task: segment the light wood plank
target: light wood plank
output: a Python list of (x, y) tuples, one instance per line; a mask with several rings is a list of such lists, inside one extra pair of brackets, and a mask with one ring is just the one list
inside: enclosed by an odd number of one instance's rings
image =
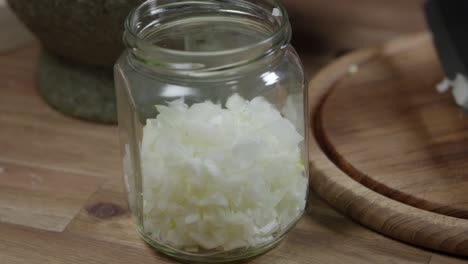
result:
[(8, 163), (0, 162), (0, 222), (22, 225), (52, 231), (61, 232), (80, 210), (90, 195), (97, 190), (103, 180), (95, 177), (80, 174), (76, 174)]
[(98, 264), (109, 263), (118, 264), (141, 263), (173, 263), (166, 258), (157, 254), (149, 247), (138, 249), (113, 243), (95, 240), (75, 234), (65, 235), (62, 233), (55, 233), (27, 228), (19, 228), (11, 225), (3, 224), (0, 227), (0, 263), (17, 264), (22, 264), (26, 263), (31, 264), (61, 264), (65, 263), (70, 264)]

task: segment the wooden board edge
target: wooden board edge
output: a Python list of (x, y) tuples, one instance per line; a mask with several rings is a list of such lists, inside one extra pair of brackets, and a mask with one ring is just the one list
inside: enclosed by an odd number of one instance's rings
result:
[(468, 221), (466, 220), (438, 214), (416, 208), (390, 199), (363, 186), (348, 176), (330, 160), (321, 148), (314, 131), (317, 113), (319, 112), (322, 103), (333, 88), (335, 83), (348, 73), (371, 60), (383, 56), (389, 56), (401, 51), (410, 49), (425, 42), (430, 41), (430, 34), (426, 32), (404, 37), (390, 42), (381, 46), (354, 52), (336, 61), (319, 72), (309, 84), (309, 113), (311, 129), (309, 133), (310, 180), (311, 188), (322, 198), (340, 212), (349, 216), (354, 220), (378, 232), (402, 241), (424, 247), (457, 255), (468, 256)]

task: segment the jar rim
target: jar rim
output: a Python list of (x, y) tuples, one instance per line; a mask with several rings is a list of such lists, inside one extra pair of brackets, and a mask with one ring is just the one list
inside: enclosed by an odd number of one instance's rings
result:
[[(239, 55), (248, 51), (257, 50), (257, 54), (256, 58), (250, 58), (250, 60), (255, 60), (262, 56), (265, 56), (272, 51), (285, 46), (289, 44), (291, 36), (289, 20), (287, 12), (283, 5), (277, 0), (259, 0), (255, 1), (245, 0), (186, 0), (172, 1), (172, 3), (159, 5), (160, 0), (147, 0), (130, 12), (126, 20), (125, 25), (124, 41), (127, 47), (141, 60), (148, 62), (152, 61), (150, 54), (157, 54), (158, 59), (171, 56), (172, 57), (189, 58), (196, 61), (197, 58), (206, 57), (232, 56), (234, 58)], [(269, 15), (273, 16), (278, 23), (269, 34), (258, 41), (237, 47), (213, 51), (190, 51), (180, 50), (158, 46), (144, 38), (138, 30), (139, 22), (138, 18), (142, 14), (155, 14), (164, 12), (168, 6), (173, 5), (189, 4), (194, 6), (206, 4), (230, 4), (238, 6), (248, 5), (253, 6), (259, 6), (258, 2), (273, 5), (273, 12)], [(184, 63), (179, 63), (175, 70), (194, 70), (194, 66), (184, 68)], [(206, 67), (199, 66), (202, 68), (206, 71)]]

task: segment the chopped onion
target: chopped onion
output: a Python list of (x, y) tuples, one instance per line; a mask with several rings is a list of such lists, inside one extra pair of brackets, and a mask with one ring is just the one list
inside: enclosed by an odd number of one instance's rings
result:
[(297, 132), (295, 126), (261, 96), (248, 101), (236, 94), (230, 97), (226, 104), (226, 108), (208, 101), (188, 106), (181, 100), (173, 101), (166, 106), (156, 105), (159, 115), (154, 119), (149, 119), (144, 127), (141, 149), (141, 166), (142, 170), (144, 231), (152, 238), (177, 248), (206, 249), (219, 249), (228, 250), (245, 247), (252, 247), (269, 242), (298, 219), (304, 210), (307, 187), (307, 178), (303, 164), (301, 146), (304, 140), (303, 136)]
[(442, 82), (438, 84), (436, 88), (438, 92), (442, 93), (448, 91), (451, 87), (452, 89), (452, 93), (455, 100), (458, 105), (464, 107), (462, 108), (468, 109), (468, 79), (462, 74), (458, 73), (455, 78), (456, 79), (452, 80), (446, 78)]

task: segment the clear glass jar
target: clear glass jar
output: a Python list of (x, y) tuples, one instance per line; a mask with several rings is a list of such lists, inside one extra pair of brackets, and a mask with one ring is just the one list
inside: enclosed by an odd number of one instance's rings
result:
[(275, 0), (240, 1), (236, 0), (150, 0), (135, 9), (128, 17), (124, 37), (127, 48), (115, 66), (115, 75), (124, 176), (130, 206), (138, 231), (144, 240), (160, 251), (181, 260), (209, 262), (225, 262), (248, 258), (264, 252), (276, 245), (301, 217), (306, 206), (308, 178), (307, 127), (304, 108), (307, 97), (303, 70), (299, 58), (290, 44), (291, 30), (285, 9)]

